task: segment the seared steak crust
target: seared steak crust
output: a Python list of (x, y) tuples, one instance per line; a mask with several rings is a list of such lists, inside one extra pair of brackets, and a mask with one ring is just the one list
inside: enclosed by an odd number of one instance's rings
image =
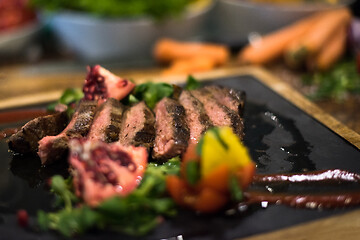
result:
[(241, 116), (243, 115), (244, 105), (245, 105), (246, 95), (244, 91), (237, 90), (230, 88), (225, 87), (216, 85), (210, 85), (203, 87), (208, 91), (212, 93), (212, 94), (216, 99), (218, 101), (230, 109), (236, 112)]
[(112, 98), (108, 98), (105, 102), (101, 104), (97, 111), (90, 129), (89, 133), (87, 137), (91, 140), (99, 140), (110, 143), (119, 140), (119, 135), (122, 115), (125, 108), (118, 100)]
[(11, 136), (8, 140), (9, 149), (17, 153), (26, 154), (32, 153), (36, 153), (38, 149), (38, 141), (46, 136), (51, 136), (59, 134), (66, 126), (68, 119), (66, 112), (53, 113), (55, 114), (39, 117), (34, 119), (25, 124), (19, 131)]
[(78, 138), (85, 137), (89, 130), (93, 120), (95, 113), (97, 102), (93, 101), (82, 101), (79, 105), (70, 122), (64, 130), (59, 134), (55, 136), (47, 136), (43, 138), (39, 141), (39, 147), (38, 154), (41, 160), (42, 164), (49, 164), (59, 160), (63, 158), (67, 155), (68, 151), (68, 143), (69, 139), (74, 138)]
[(155, 117), (153, 112), (146, 106), (145, 102), (140, 102), (128, 109), (124, 114), (124, 116), (121, 129), (122, 129), (119, 137), (119, 141), (124, 145), (144, 146), (148, 149), (152, 148), (155, 137)]
[(233, 128), (234, 133), (238, 135), (242, 140), (244, 133), (244, 125), (242, 119), (238, 113), (222, 104), (214, 97), (212, 93), (205, 88), (190, 91), (203, 105), (207, 114), (212, 122), (214, 126), (229, 126)]
[(213, 125), (207, 114), (202, 103), (192, 95), (189, 91), (185, 90), (180, 94), (179, 100), (180, 104), (184, 107), (186, 114), (186, 119), (190, 132), (190, 142), (195, 143), (197, 143), (202, 134), (209, 128)]
[(156, 134), (153, 152), (152, 156), (156, 159), (168, 159), (179, 155), (185, 151), (188, 145), (190, 134), (186, 121), (185, 108), (176, 101), (172, 99), (168, 98), (164, 98), (159, 102), (158, 102), (155, 108), (156, 124), (155, 123), (156, 130)]

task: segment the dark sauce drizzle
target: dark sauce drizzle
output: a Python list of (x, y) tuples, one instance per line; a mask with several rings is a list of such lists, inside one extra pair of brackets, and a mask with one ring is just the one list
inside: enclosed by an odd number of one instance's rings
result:
[(328, 170), (314, 171), (302, 173), (277, 174), (259, 174), (255, 175), (253, 179), (253, 183), (258, 184), (282, 183), (312, 183), (316, 182), (323, 183), (341, 183), (350, 182), (354, 183), (356, 182), (360, 182), (360, 174), (350, 172), (345, 170), (337, 169), (332, 169)]
[[(300, 208), (334, 208), (359, 205), (360, 203), (360, 190), (354, 191), (324, 193), (318, 194), (311, 193), (301, 194), (273, 193), (250, 190), (244, 193), (246, 205), (267, 203), (265, 204), (283, 204)], [(350, 172), (345, 170), (335, 169), (316, 171), (301, 173), (285, 174), (259, 174), (254, 176), (253, 180), (253, 184), (264, 185), (276, 183), (288, 183), (305, 184), (318, 183), (329, 184), (336, 183), (340, 184), (349, 183), (354, 183), (356, 184), (360, 182), (360, 174)]]

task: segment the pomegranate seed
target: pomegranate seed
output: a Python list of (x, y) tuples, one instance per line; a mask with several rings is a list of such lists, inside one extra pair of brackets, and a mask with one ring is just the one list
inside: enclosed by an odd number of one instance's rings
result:
[(27, 227), (28, 225), (28, 223), (29, 219), (28, 214), (26, 210), (25, 210), (22, 209), (17, 211), (17, 217), (18, 225), (22, 227)]

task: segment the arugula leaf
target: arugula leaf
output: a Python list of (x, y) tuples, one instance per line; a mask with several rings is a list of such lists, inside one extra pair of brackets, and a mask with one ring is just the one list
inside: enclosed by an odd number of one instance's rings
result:
[(187, 79), (187, 81), (185, 87), (186, 90), (193, 90), (198, 88), (201, 87), (201, 83), (192, 76), (190, 74)]
[(187, 182), (192, 185), (195, 185), (200, 179), (200, 167), (198, 162), (194, 161), (188, 161), (186, 165), (186, 174)]
[(327, 98), (332, 98), (340, 101), (346, 98), (346, 95), (350, 93), (355, 94), (360, 94), (360, 76), (357, 70), (356, 64), (355, 60), (346, 60), (337, 64), (330, 70), (326, 72), (318, 72), (313, 74), (303, 75), (303, 83), (307, 85), (313, 85), (317, 87), (315, 93), (309, 95), (310, 98), (314, 100), (326, 99)]
[(81, 234), (91, 228), (106, 229), (123, 232), (132, 235), (141, 235), (145, 234), (156, 226), (159, 222), (159, 216), (172, 216), (176, 213), (175, 204), (172, 199), (166, 196), (166, 175), (171, 174), (179, 174), (180, 168), (180, 158), (176, 157), (161, 165), (150, 163), (147, 168), (140, 186), (129, 195), (125, 197), (113, 197), (103, 202), (95, 208), (91, 208), (85, 205), (74, 208), (73, 205), (77, 199), (74, 196), (71, 179), (64, 180), (61, 176), (53, 176), (50, 190), (63, 200), (64, 208), (57, 212), (50, 213), (46, 213), (42, 211), (38, 211), (38, 224), (41, 230), (45, 231), (50, 229), (58, 231), (64, 235), (69, 237), (75, 234)]
[(166, 97), (170, 97), (173, 93), (174, 90), (172, 85), (165, 83), (158, 83), (148, 82), (136, 86), (132, 93), (133, 97), (137, 99), (139, 101), (143, 100), (150, 108), (154, 108), (157, 102), (163, 98)]
[(71, 116), (74, 111), (75, 111), (74, 106), (78, 102), (84, 97), (84, 95), (81, 88), (69, 88), (65, 90), (60, 98), (57, 102), (49, 104), (47, 108), (50, 111), (55, 111), (55, 107), (59, 104), (63, 104), (67, 106), (68, 107), (67, 110), (68, 115)]
[(238, 178), (236, 176), (232, 175), (229, 180), (229, 186), (231, 198), (234, 202), (239, 202), (243, 200), (243, 193), (238, 181)]

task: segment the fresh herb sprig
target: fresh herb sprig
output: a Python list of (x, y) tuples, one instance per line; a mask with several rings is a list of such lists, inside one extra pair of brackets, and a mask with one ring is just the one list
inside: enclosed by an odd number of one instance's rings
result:
[(356, 64), (355, 60), (347, 60), (341, 62), (336, 65), (330, 70), (326, 72), (319, 72), (312, 74), (304, 75), (303, 80), (304, 84), (309, 85), (316, 85), (316, 91), (308, 96), (313, 100), (330, 99), (334, 99), (340, 101), (346, 98), (347, 94), (360, 94), (360, 77)]
[(166, 184), (165, 179), (167, 174), (178, 174), (180, 170), (180, 162), (179, 158), (174, 158), (161, 165), (150, 163), (147, 168), (141, 184), (136, 190), (126, 197), (113, 197), (103, 202), (95, 208), (91, 208), (85, 205), (75, 207), (75, 203), (79, 201), (74, 194), (71, 185), (71, 180), (65, 180), (60, 176), (54, 176), (52, 179), (51, 188), (63, 204), (63, 208), (57, 212), (49, 213), (42, 211), (38, 211), (38, 223), (41, 230), (53, 230), (58, 231), (65, 236), (69, 237), (74, 235), (83, 233), (92, 228), (107, 229), (121, 232), (132, 235), (141, 235), (145, 234), (155, 227), (161, 220), (161, 216), (173, 216), (176, 212), (175, 205), (172, 199), (166, 196)]
[[(144, 101), (149, 107), (153, 109), (158, 101), (165, 97), (172, 97), (178, 93), (180, 88), (174, 85), (169, 84), (165, 83), (160, 83), (149, 82), (137, 85), (129, 96), (122, 101), (125, 105), (130, 104), (136, 103), (140, 101)], [(184, 89), (189, 90), (193, 90), (198, 88), (201, 86), (200, 82), (190, 75), (189, 75), (185, 84)]]
[(52, 103), (47, 106), (47, 109), (50, 111), (55, 111), (55, 109), (58, 104), (62, 104), (67, 106), (67, 110), (66, 111), (70, 117), (75, 110), (75, 107), (76, 105), (84, 96), (82, 89), (78, 88), (69, 88), (65, 90), (62, 95), (57, 102)]

